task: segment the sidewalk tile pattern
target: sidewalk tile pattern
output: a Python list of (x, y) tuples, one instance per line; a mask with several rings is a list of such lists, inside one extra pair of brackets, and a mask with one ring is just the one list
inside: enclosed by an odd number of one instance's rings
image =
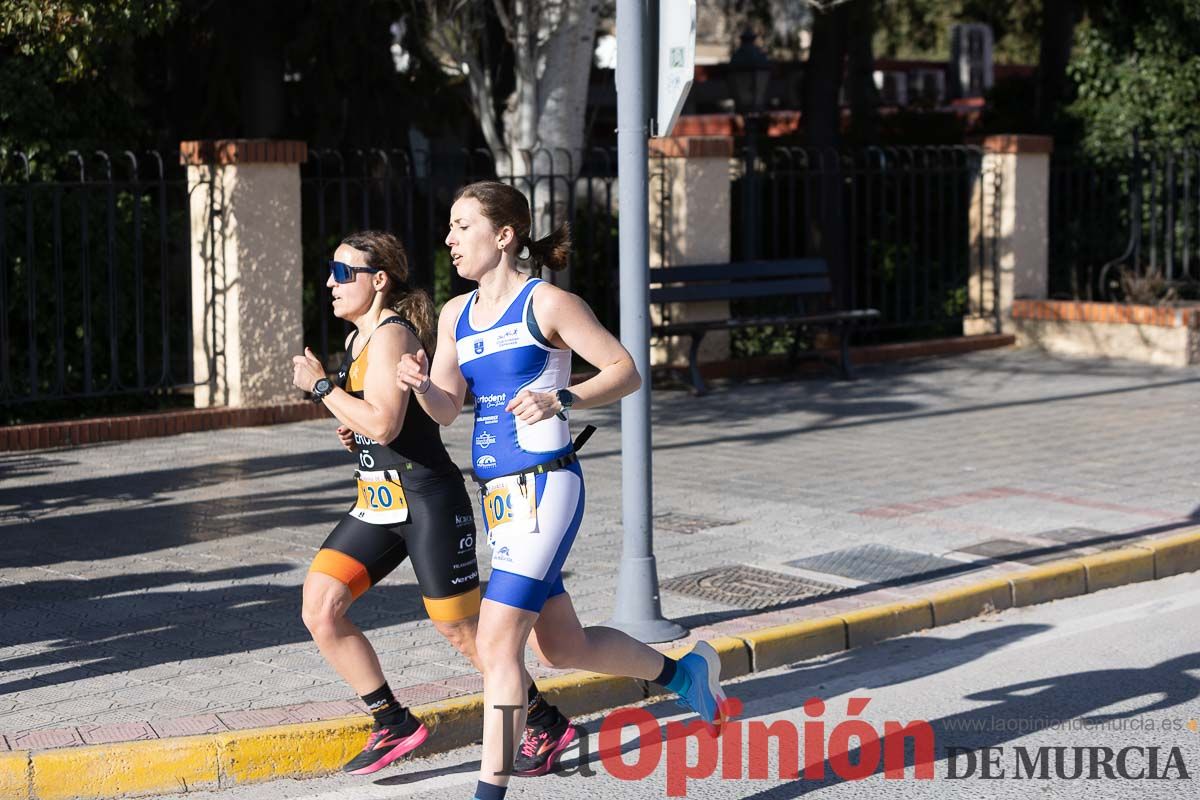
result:
[[(768, 381), (721, 388), (702, 398), (665, 390), (654, 395), (653, 458), (656, 568), (663, 584), (710, 570), (744, 569), (824, 582), (821, 573), (786, 565), (826, 554), (871, 546), (973, 562), (978, 569), (946, 583), (1002, 576), (1039, 560), (1098, 551), (1111, 543), (1164, 535), (1200, 522), (1196, 401), (1200, 370), (1083, 360), (1054, 360), (1029, 351), (987, 351), (958, 357), (861, 368), (859, 380)], [(0, 455), (0, 749), (42, 749), (113, 739), (210, 733), (283, 721), (310, 721), (364, 713), (363, 705), (318, 654), (300, 618), (301, 585), (315, 551), (351, 502), (352, 464), (337, 445), (330, 420), (188, 433), (172, 437)], [(406, 564), (356, 602), (349, 615), (375, 644), (389, 680), (402, 702), (416, 704), (479, 691), (478, 675), (428, 624), (411, 566)], [(601, 623), (611, 614), (620, 560), (622, 507), (619, 408), (573, 412), (573, 428), (591, 422), (600, 428), (583, 458), (589, 496), (586, 521), (566, 566), (570, 594), (584, 623)], [(903, 602), (924, 590), (902, 575), (883, 587), (826, 574), (833, 593), (797, 599), (777, 591), (766, 610), (667, 589), (660, 595), (664, 613), (692, 629), (684, 645), (700, 638), (850, 612), (865, 604)], [(465, 464), (471, 425), (465, 416), (444, 432), (451, 453)], [(1089, 528), (1110, 541), (1057, 541), (1049, 532)], [(533, 664), (535, 678), (559, 673)], [(488, 550), (479, 548), (486, 581)]]

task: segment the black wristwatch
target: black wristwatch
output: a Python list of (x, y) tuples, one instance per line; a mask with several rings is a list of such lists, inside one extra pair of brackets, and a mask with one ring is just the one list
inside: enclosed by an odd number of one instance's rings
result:
[(561, 411), (556, 413), (557, 417), (563, 420), (567, 419), (566, 418), (565, 412), (571, 408), (575, 400), (575, 396), (567, 389), (560, 389), (556, 391), (556, 398), (562, 407)]
[(322, 377), (315, 382), (312, 393), (314, 403), (320, 402), (331, 393), (334, 387), (333, 383), (326, 377)]

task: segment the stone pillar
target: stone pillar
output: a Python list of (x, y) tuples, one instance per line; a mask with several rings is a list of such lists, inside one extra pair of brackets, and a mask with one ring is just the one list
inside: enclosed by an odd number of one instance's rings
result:
[(1045, 299), (1048, 292), (1049, 171), (1053, 140), (1047, 136), (1001, 135), (987, 137), (982, 141), (983, 157), (982, 179), (976, 183), (970, 212), (971, 240), (971, 274), (969, 282), (969, 310), (963, 326), (966, 334), (993, 333), (999, 320), (1000, 333), (1013, 333), (1012, 307), (1014, 299)]
[(187, 166), (190, 201), (195, 407), (265, 405), (297, 400), (298, 392), (291, 384), (291, 357), (302, 352), (302, 280), (300, 164), (307, 159), (307, 148), (303, 142), (232, 139), (182, 142), (180, 159)]
[[(733, 138), (725, 136), (698, 136), (650, 139), (650, 264), (651, 268), (729, 262), (731, 241), (731, 201), (730, 160), (734, 155)], [(730, 311), (728, 301), (665, 305), (666, 318), (673, 322), (729, 318)], [(686, 366), (690, 340), (685, 338), (652, 339), (651, 365)], [(729, 359), (730, 355), (729, 332), (712, 330), (703, 339), (700, 351), (700, 362)], [(657, 325), (664, 321), (663, 305), (653, 304), (651, 308), (651, 325)]]

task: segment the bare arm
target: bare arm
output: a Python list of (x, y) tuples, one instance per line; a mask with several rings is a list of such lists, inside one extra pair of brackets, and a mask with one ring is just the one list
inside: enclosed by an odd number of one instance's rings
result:
[(443, 426), (451, 425), (461, 411), (467, 388), (466, 381), (458, 364), (454, 328), (467, 297), (463, 295), (446, 302), (439, 317), (437, 350), (431, 368), (423, 350), (413, 355), (404, 355), (396, 369), (395, 382), (412, 390), (413, 396), (430, 417)]
[[(641, 385), (641, 378), (629, 353), (613, 335), (601, 325), (588, 305), (577, 296), (548, 285), (543, 285), (536, 290), (533, 301), (534, 313), (543, 332), (553, 345), (571, 349), (600, 371), (597, 375), (569, 388), (575, 397), (574, 408), (587, 408), (605, 405), (637, 390)], [(544, 419), (562, 410), (554, 393), (534, 393), (524, 389), (508, 405), (508, 409), (529, 424)]]
[(402, 428), (409, 399), (409, 391), (397, 385), (394, 379), (394, 368), (403, 354), (415, 351), (420, 346), (415, 336), (401, 325), (390, 324), (378, 328), (371, 337), (369, 361), (364, 382), (364, 398), (359, 400), (340, 388), (335, 388), (324, 400), (325, 405), (345, 426), (358, 433), (385, 444), (393, 440)]

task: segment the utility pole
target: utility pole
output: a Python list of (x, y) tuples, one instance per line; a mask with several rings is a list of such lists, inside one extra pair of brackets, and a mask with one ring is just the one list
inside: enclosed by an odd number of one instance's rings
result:
[[(648, 8), (645, 0), (617, 0), (617, 56), (616, 75), (618, 127), (620, 334), (622, 343), (631, 354), (643, 382), (641, 389), (621, 399), (622, 441), (623, 550), (619, 567), (616, 602), (609, 624), (644, 642), (662, 642), (684, 637), (687, 629), (662, 617), (656, 565), (652, 542), (651, 393), (649, 346), (648, 158), (649, 106), (647, 102), (646, 39)], [(659, 0), (649, 0), (656, 10)]]

